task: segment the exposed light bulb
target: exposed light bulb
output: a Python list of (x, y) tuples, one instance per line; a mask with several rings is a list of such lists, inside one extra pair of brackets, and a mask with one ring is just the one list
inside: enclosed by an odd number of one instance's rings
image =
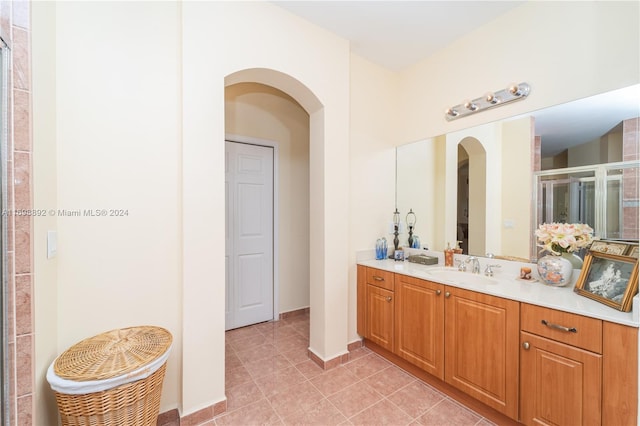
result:
[(486, 94), (485, 97), (486, 102), (490, 103), (491, 104), (496, 104), (499, 102), (499, 98), (496, 97), (494, 93), (490, 92)]
[(472, 111), (476, 111), (478, 108), (478, 106), (472, 102), (467, 100), (464, 104), (464, 107), (467, 109)]

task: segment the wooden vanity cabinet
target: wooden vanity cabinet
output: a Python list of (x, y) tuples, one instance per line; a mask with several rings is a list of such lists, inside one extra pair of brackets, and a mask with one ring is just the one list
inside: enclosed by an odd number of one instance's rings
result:
[(638, 328), (623, 325), (465, 290), (399, 274), (358, 265), (357, 290), (357, 329), (359, 334), (392, 354), (434, 376), (508, 417), (528, 425), (636, 425), (638, 412)]
[(366, 268), (364, 285), (365, 305), (364, 336), (368, 339), (385, 349), (393, 352), (394, 344), (395, 297), (394, 274), (393, 273), (372, 268)]
[(593, 425), (629, 425), (637, 423), (638, 379), (638, 329), (605, 321), (527, 304), (521, 304), (521, 321), (522, 325), (520, 354), (521, 360), (520, 390), (521, 402), (521, 422), (528, 425), (561, 425), (570, 424)]
[(445, 381), (453, 386), (514, 420), (518, 420), (519, 326), (519, 302), (452, 287), (445, 287)]
[(394, 353), (434, 376), (444, 381), (444, 285), (403, 275), (397, 274), (395, 278), (395, 344)]
[(388, 272), (370, 268), (358, 268), (359, 329), (365, 338), (500, 412), (513, 419), (518, 419), (518, 358), (519, 336), (519, 302), (464, 290), (396, 273), (391, 287), (392, 278), (383, 275)]
[(600, 425), (602, 408), (602, 321), (582, 316), (526, 304), (521, 305), (521, 321), (522, 325), (520, 357), (521, 361), (520, 389), (521, 401), (521, 422), (528, 425)]

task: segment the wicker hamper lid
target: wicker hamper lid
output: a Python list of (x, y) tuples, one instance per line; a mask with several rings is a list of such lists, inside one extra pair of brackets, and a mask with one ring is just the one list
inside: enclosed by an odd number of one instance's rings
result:
[(56, 375), (61, 378), (77, 381), (87, 381), (107, 379), (129, 373), (153, 361), (162, 355), (170, 348), (172, 341), (172, 335), (164, 328), (153, 326), (139, 326), (109, 331), (81, 341), (63, 352), (54, 362), (53, 369)]

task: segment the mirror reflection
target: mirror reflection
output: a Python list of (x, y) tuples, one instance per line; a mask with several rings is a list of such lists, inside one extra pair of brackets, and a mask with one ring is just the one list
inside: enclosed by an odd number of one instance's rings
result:
[[(418, 217), (414, 232), (426, 248), (442, 251), (449, 242), (452, 247), (460, 240), (464, 253), (483, 256), (488, 252), (504, 257), (536, 260), (538, 252), (532, 231), (540, 222), (588, 222), (596, 231), (596, 236), (605, 239), (638, 240), (638, 155), (640, 140), (640, 84), (622, 89), (515, 117), (411, 143), (397, 148), (397, 206), (403, 217), (412, 209)], [(401, 245), (407, 245), (407, 235), (400, 235)]]

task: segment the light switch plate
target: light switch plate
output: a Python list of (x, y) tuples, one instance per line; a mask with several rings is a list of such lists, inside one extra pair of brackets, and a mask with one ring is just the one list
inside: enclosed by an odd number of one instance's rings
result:
[(55, 257), (57, 253), (57, 231), (48, 231), (47, 234), (47, 258), (50, 259)]

